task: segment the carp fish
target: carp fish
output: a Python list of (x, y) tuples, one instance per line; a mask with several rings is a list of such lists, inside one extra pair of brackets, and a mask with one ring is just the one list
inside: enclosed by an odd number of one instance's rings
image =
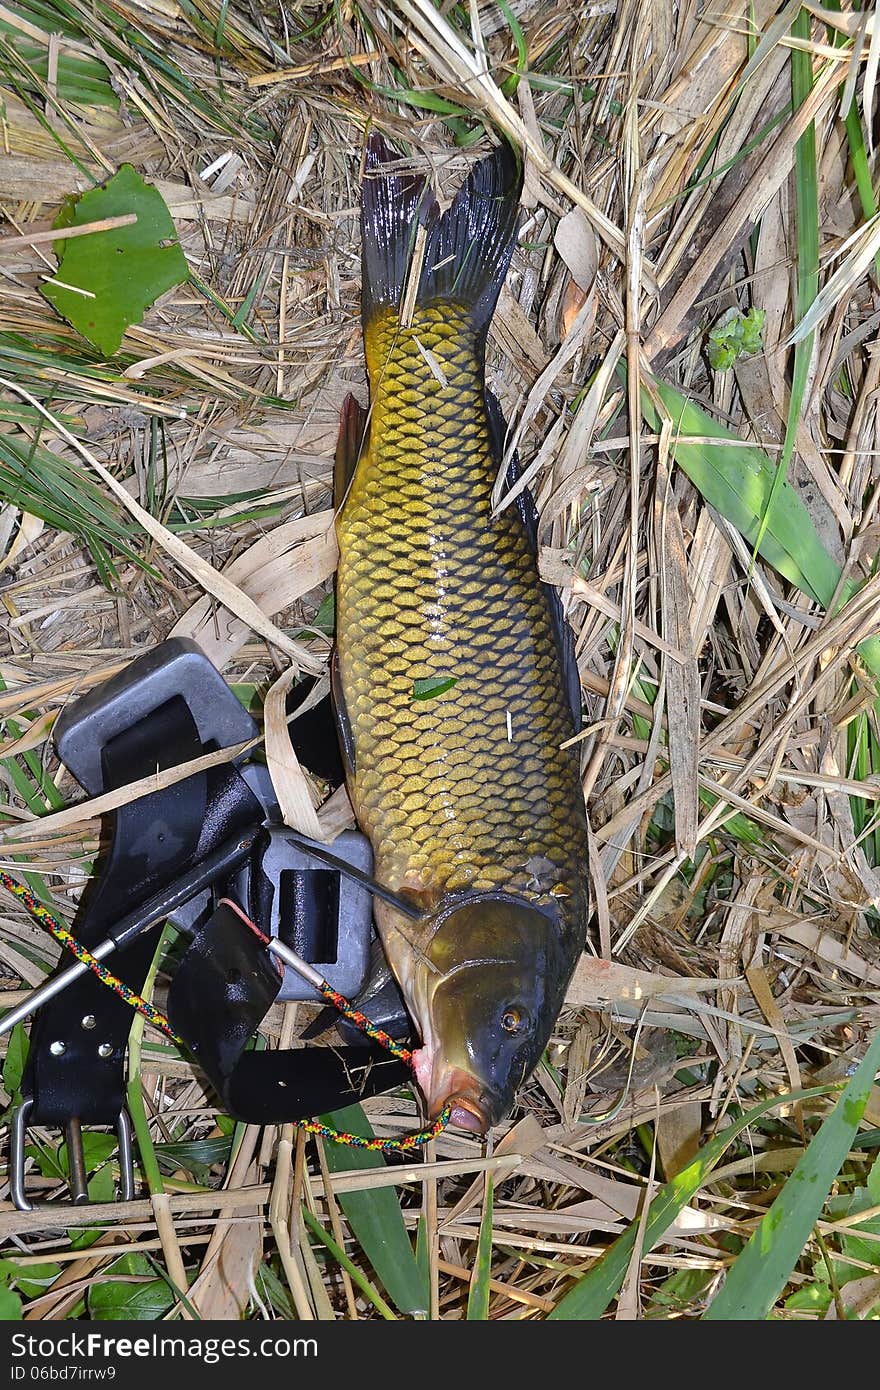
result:
[(480, 1134), (502, 1119), (548, 1043), (585, 938), (588, 913), (587, 828), (577, 746), (564, 747), (580, 728), (581, 698), (572, 638), (556, 593), (540, 581), (537, 568), (537, 516), (529, 494), (494, 516), (490, 497), (503, 454), (505, 421), (485, 382), (486, 335), (517, 241), (522, 170), (514, 151), (504, 143), (476, 165), (443, 214), (424, 177), (406, 173), (382, 138), (372, 134), (367, 145), (361, 200), (363, 330), (371, 400), (365, 414), (350, 396), (344, 408), (337, 459), (337, 629), (331, 679), (349, 790), (357, 820), (373, 845), (376, 881), (419, 910), (417, 920), (376, 898), (376, 920), (384, 950), (423, 1040), (413, 1064), (431, 1118), (450, 1105), (452, 1124)]

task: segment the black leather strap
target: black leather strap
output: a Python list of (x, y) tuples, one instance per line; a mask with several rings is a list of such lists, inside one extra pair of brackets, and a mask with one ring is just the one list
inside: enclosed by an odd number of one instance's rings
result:
[(321, 1114), (408, 1082), (410, 1070), (378, 1045), (347, 1047), (312, 1047), (281, 1051), (246, 1051), (247, 1045), (277, 996), (282, 978), (264, 945), (231, 908), (221, 905), (196, 935), (177, 969), (168, 997), (168, 1018), (211, 1081), (228, 1113), (243, 1121), (260, 1124), (287, 1122)]
[[(234, 767), (223, 766), (192, 777), (120, 808), (114, 813), (112, 842), (106, 862), (75, 923), (74, 933), (85, 946), (96, 946), (116, 921), (213, 849), (225, 838), (262, 820), (263, 810)], [(22, 1093), (33, 1101), (29, 1124), (64, 1125), (73, 1117), (85, 1125), (115, 1124), (124, 1103), (124, 1053), (132, 1019), (131, 1008), (89, 972), (48, 1003), (36, 1019)], [(186, 701), (176, 696), (105, 745), (102, 756), (106, 790), (197, 757), (204, 749)], [(155, 947), (155, 929), (111, 957), (110, 966), (132, 988), (140, 991)], [(66, 952), (61, 965), (70, 964)]]

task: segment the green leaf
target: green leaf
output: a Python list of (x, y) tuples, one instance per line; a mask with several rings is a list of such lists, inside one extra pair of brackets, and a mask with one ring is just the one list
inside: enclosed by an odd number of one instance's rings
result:
[(145, 312), (162, 293), (187, 279), (189, 272), (168, 208), (158, 190), (144, 181), (131, 165), (125, 165), (102, 186), (68, 201), (55, 223), (56, 228), (81, 225), (129, 214), (137, 215), (136, 223), (56, 242), (59, 265), (54, 278), (42, 284), (42, 291), (58, 311), (103, 354), (110, 355), (118, 349), (127, 326), (141, 323)]
[[(653, 378), (652, 385), (673, 423), (672, 453), (676, 461), (712, 507), (725, 517), (771, 566), (808, 596), (829, 609), (841, 578), (841, 570), (822, 543), (809, 514), (796, 491), (786, 481), (779, 487), (771, 508), (769, 504), (777, 472), (765, 453), (756, 446), (744, 444), (682, 393), (666, 383)], [(872, 636), (859, 644), (858, 653), (874, 677), (880, 678), (880, 640)], [(659, 428), (658, 413), (644, 391), (642, 401), (643, 414), (652, 428)], [(857, 585), (846, 583), (839, 602), (846, 603), (857, 591)]]
[(107, 551), (110, 546), (146, 569), (133, 544), (133, 540), (121, 508), (103, 494), (76, 463), (35, 444), (24, 435), (20, 437), (0, 433), (0, 499), (33, 514), (57, 529), (77, 535), (90, 549), (104, 583), (108, 582), (116, 575)]
[(323, 1245), (380, 1314), (385, 1320), (395, 1320), (396, 1316), (390, 1306), (362, 1271), (304, 1204), (301, 1204), (301, 1214), (310, 1231)]
[[(377, 1188), (372, 1190), (337, 1194), (338, 1200), (354, 1234), (391, 1299), (401, 1312), (412, 1314), (426, 1312), (428, 1308), (428, 1287), (413, 1252), (397, 1196), (391, 1188)], [(330, 1172), (358, 1169), (384, 1168), (387, 1164), (380, 1153), (325, 1142), (324, 1150)], [(322, 1121), (337, 1130), (343, 1130), (373, 1138), (373, 1131), (361, 1107), (356, 1105), (321, 1117)]]
[(292, 1321), (296, 1319), (297, 1315), (288, 1291), (269, 1264), (264, 1261), (259, 1265), (255, 1279), (256, 1284), (261, 1293), (265, 1294), (272, 1306), (285, 1320)]
[(413, 700), (428, 700), (436, 697), (454, 687), (458, 678), (450, 676), (442, 676), (417, 679), (413, 681), (413, 691), (412, 696)]
[(331, 591), (322, 599), (314, 618), (310, 626), (331, 635), (335, 632), (335, 594)]
[[(655, 378), (652, 384), (673, 423), (672, 451), (676, 461), (708, 502), (740, 532), (749, 544), (755, 545), (777, 471), (762, 449), (741, 441), (677, 389)], [(797, 492), (787, 482), (782, 485), (769, 515), (758, 553), (782, 575), (817, 602), (829, 607), (840, 578), (840, 569), (821, 542), (810, 517)], [(654, 428), (660, 427), (657, 413), (644, 392), (643, 413)]]
[(523, 32), (518, 20), (506, 0), (498, 0), (498, 5), (510, 29), (517, 51), (517, 57), (515, 71), (509, 74), (501, 83), (501, 90), (506, 97), (513, 96), (518, 86), (520, 78), (528, 66), (528, 49)]
[[(842, 1237), (841, 1247), (848, 1260), (860, 1261), (869, 1266), (873, 1265), (880, 1267), (880, 1231), (880, 1215), (875, 1215), (856, 1225), (850, 1227)], [(838, 1279), (841, 1284), (861, 1276), (863, 1271), (847, 1262), (838, 1273)], [(868, 1208), (868, 1201), (864, 1200), (864, 1208)], [(853, 1208), (849, 1215), (853, 1214), (859, 1208)], [(866, 1198), (868, 1193), (862, 1188)]]
[(22, 1077), (28, 1054), (29, 1046), (28, 1037), (23, 1025), (19, 1022), (12, 1030), (3, 1067), (3, 1085), (9, 1096), (15, 1100), (20, 1098), (20, 1089)]
[(135, 1283), (110, 1279), (90, 1286), (87, 1298), (90, 1317), (94, 1320), (123, 1320), (156, 1321), (169, 1311), (175, 1301), (174, 1295), (164, 1280), (158, 1279)]
[(880, 1206), (880, 1157), (877, 1157), (872, 1164), (867, 1177), (867, 1190), (872, 1204)]
[(53, 1263), (34, 1265), (19, 1265), (14, 1260), (2, 1259), (0, 1263), (0, 1285), (15, 1285), (25, 1297), (32, 1298), (43, 1294), (61, 1273), (61, 1266)]
[[(738, 1134), (775, 1109), (798, 1100), (827, 1094), (831, 1087), (819, 1087), (808, 1090), (770, 1097), (733, 1121), (729, 1127), (704, 1146), (697, 1157), (670, 1182), (665, 1185), (651, 1203), (644, 1233), (644, 1251), (652, 1249), (700, 1188)], [(635, 1221), (560, 1301), (549, 1315), (548, 1319), (587, 1320), (600, 1318), (621, 1287), (638, 1233), (639, 1222)]]
[(485, 1196), (477, 1247), (476, 1257), (469, 1288), (467, 1308), (467, 1320), (488, 1320), (491, 1268), (493, 1212), (493, 1194), (494, 1190), (491, 1175), (486, 1174)]
[(834, 1107), (807, 1148), (783, 1188), (728, 1273), (722, 1289), (704, 1314), (705, 1320), (765, 1320), (807, 1243), (860, 1123), (880, 1061), (880, 1033), (878, 1029), (862, 1061)]
[(677, 1271), (656, 1288), (650, 1297), (644, 1313), (647, 1319), (669, 1319), (670, 1314), (684, 1312), (693, 1307), (695, 1301), (700, 1300), (706, 1289), (715, 1278), (714, 1270), (698, 1269), (694, 1270), (686, 1269)]
[(802, 1287), (784, 1301), (786, 1310), (811, 1312), (815, 1316), (821, 1316), (826, 1312), (832, 1300), (831, 1290), (828, 1284), (820, 1280)]
[[(128, 1276), (127, 1278), (109, 1277), (93, 1284), (88, 1291), (88, 1305), (90, 1316), (98, 1320), (157, 1320), (174, 1305), (175, 1297), (167, 1281), (161, 1278), (147, 1278), (155, 1273), (155, 1266), (142, 1252), (128, 1252), (113, 1262), (108, 1271), (108, 1276)], [(141, 1282), (131, 1282), (132, 1278)]]
[(20, 1297), (6, 1285), (0, 1284), (0, 1321), (22, 1321), (22, 1305)]
[[(119, 100), (112, 88), (110, 73), (104, 64), (92, 59), (86, 59), (68, 54), (63, 47), (55, 52), (55, 89), (60, 103), (118, 108)], [(25, 64), (18, 73), (24, 89), (42, 97), (44, 92), (43, 84), (48, 83), (50, 34), (39, 31), (34, 23), (38, 16), (26, 6), (16, 4), (17, 17), (28, 21), (29, 29), (27, 36), (18, 28), (0, 18), (0, 36)], [(53, 34), (72, 33), (55, 12), (50, 20)]]
[[(795, 191), (797, 242), (797, 274), (796, 319), (799, 326), (819, 291), (819, 222), (817, 160), (815, 123), (810, 121), (795, 145)], [(795, 344), (791, 386), (783, 446), (755, 543), (755, 550), (759, 548), (777, 499), (784, 486), (794, 449), (797, 429), (808, 381), (814, 334), (810, 331)], [(811, 54), (796, 47), (791, 54), (792, 105), (795, 110), (808, 100), (813, 85), (813, 62)], [(812, 18), (803, 7), (796, 13), (792, 25), (792, 35), (810, 45)]]
[(756, 353), (762, 349), (762, 332), (766, 313), (758, 308), (752, 306), (746, 315), (736, 308), (731, 308), (722, 315), (708, 334), (708, 353), (710, 364), (714, 370), (724, 371), (729, 369), (740, 357)]
[(163, 1173), (170, 1174), (182, 1168), (189, 1172), (198, 1183), (207, 1182), (212, 1166), (228, 1161), (232, 1141), (224, 1136), (199, 1140), (170, 1142), (154, 1145), (154, 1151)]

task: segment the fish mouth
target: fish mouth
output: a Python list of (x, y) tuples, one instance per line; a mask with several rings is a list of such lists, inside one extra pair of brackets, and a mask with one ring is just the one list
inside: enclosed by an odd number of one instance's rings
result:
[(413, 1065), (417, 1081), (424, 1096), (429, 1118), (436, 1119), (446, 1107), (450, 1108), (449, 1124), (474, 1134), (484, 1134), (492, 1125), (487, 1113), (481, 1086), (475, 1077), (463, 1069), (442, 1064), (431, 1053), (427, 1046), (413, 1053)]
[(474, 1134), (484, 1134), (490, 1127), (490, 1123), (483, 1112), (480, 1106), (470, 1095), (455, 1094), (448, 1099), (447, 1103), (451, 1105), (449, 1124)]

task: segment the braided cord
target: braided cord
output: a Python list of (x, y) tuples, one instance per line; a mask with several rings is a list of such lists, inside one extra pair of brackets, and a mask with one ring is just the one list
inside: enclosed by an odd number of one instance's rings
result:
[(40, 902), (27, 886), (16, 881), (5, 870), (0, 870), (0, 884), (23, 904), (33, 918), (47, 929), (56, 941), (68, 950), (76, 960), (88, 967), (100, 981), (175, 1043), (183, 1045), (183, 1041), (173, 1030), (164, 1014), (110, 971), (84, 946), (77, 940), (59, 918)]
[(341, 1014), (355, 1024), (367, 1037), (383, 1046), (390, 1054), (407, 1064), (412, 1064), (412, 1051), (397, 1043), (385, 1032), (372, 1023), (368, 1017), (356, 1008), (342, 995), (335, 991), (324, 979), (320, 987), (325, 998), (336, 1007)]
[[(185, 1046), (184, 1040), (175, 1033), (165, 1015), (106, 968), (33, 893), (27, 886), (16, 881), (5, 870), (0, 870), (0, 885), (21, 902), (34, 919), (47, 929), (56, 941), (93, 972), (100, 981), (175, 1043)], [(409, 1152), (421, 1147), (440, 1134), (450, 1121), (451, 1105), (447, 1105), (429, 1126), (399, 1139), (370, 1138), (345, 1131), (338, 1131), (316, 1120), (300, 1120), (292, 1122), (297, 1128), (345, 1146), (379, 1152)], [(412, 1064), (412, 1051), (397, 1043), (323, 979), (320, 988), (325, 998), (372, 1040), (376, 1041), (399, 1060)], [(263, 941), (268, 938), (236, 907), (237, 914)]]
[(338, 1131), (316, 1120), (301, 1120), (292, 1122), (298, 1127), (310, 1133), (350, 1147), (379, 1152), (407, 1152), (417, 1149), (439, 1135), (448, 1124), (451, 1116), (451, 1104), (447, 1104), (430, 1126), (399, 1139), (389, 1139), (371, 1138), (344, 1131)]

